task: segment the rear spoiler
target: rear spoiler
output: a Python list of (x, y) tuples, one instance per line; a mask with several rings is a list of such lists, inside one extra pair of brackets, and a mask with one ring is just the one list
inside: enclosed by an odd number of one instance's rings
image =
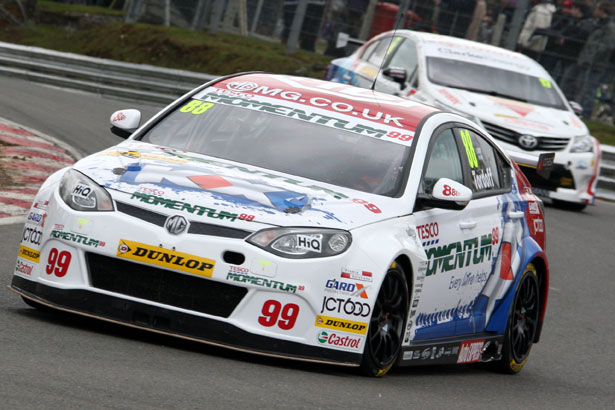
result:
[(549, 179), (554, 163), (555, 153), (546, 153), (540, 154), (537, 158), (535, 155), (527, 154), (519, 152), (509, 152), (510, 157), (519, 165), (536, 169), (536, 173), (540, 176), (545, 179)]

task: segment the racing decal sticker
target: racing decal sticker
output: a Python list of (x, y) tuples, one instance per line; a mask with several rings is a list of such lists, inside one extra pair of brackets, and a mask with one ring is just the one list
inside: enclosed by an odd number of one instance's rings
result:
[(486, 260), (491, 260), (492, 256), (492, 246), (493, 242), (492, 233), (488, 233), (477, 237), (430, 248), (426, 250), (428, 261), (426, 276), (434, 275), (440, 272), (447, 272), (452, 270), (482, 263)]
[(351, 335), (347, 335), (335, 332), (327, 331), (321, 331), (317, 337), (318, 342), (322, 345), (328, 346), (343, 347), (358, 350), (362, 337), (355, 337)]
[(348, 268), (342, 268), (341, 277), (346, 279), (357, 280), (372, 282), (373, 278), (372, 272), (360, 271)]
[(415, 360), (419, 361), (426, 360), (430, 360), (432, 361), (458, 355), (459, 350), (459, 346), (453, 346), (449, 344), (447, 345), (439, 345), (426, 347), (413, 350), (408, 350), (403, 352), (402, 360)]
[(27, 218), (26, 223), (30, 223), (44, 228), (46, 215), (48, 214), (45, 212), (40, 212), (36, 210), (31, 210), (33, 211), (30, 211)]
[(321, 313), (331, 312), (349, 315), (349, 316), (368, 317), (371, 312), (371, 308), (369, 304), (361, 301), (355, 301), (349, 298), (342, 298), (324, 297), (322, 302)]
[(118, 243), (117, 256), (123, 258), (137, 261), (177, 270), (197, 275), (211, 278), (212, 277), (215, 264), (214, 260), (169, 249), (162, 248), (123, 239)]
[(199, 115), (204, 113), (215, 105), (212, 103), (203, 102), (199, 100), (192, 100), (181, 108), (180, 108), (179, 112), (184, 113), (190, 113), (194, 115)]
[(37, 227), (33, 227), (26, 224), (23, 231), (22, 236), (22, 243), (35, 246), (36, 247), (40, 247), (42, 240), (43, 232), (39, 229)]
[(491, 101), (508, 109), (514, 112), (522, 117), (526, 117), (529, 114), (535, 110), (535, 108), (533, 105), (501, 98), (495, 97), (488, 97)]
[(457, 360), (458, 364), (472, 363), (479, 362), (481, 358), (482, 354), (482, 350), (486, 340), (482, 340), (466, 341), (461, 343)]
[(297, 243), (296, 247), (300, 250), (311, 251), (317, 253), (321, 253), (322, 234), (305, 235), (299, 234), (297, 236)]
[(24, 261), (20, 258), (18, 258), (15, 268), (15, 273), (18, 273), (27, 276), (31, 276), (32, 271), (34, 267), (35, 266)]
[(347, 332), (359, 334), (366, 334), (367, 332), (368, 323), (358, 322), (348, 320), (325, 316), (317, 315), (315, 322), (315, 326), (325, 328), (340, 330)]
[(40, 252), (30, 248), (23, 245), (20, 245), (18, 253), (18, 256), (26, 259), (32, 262), (39, 263), (40, 259)]
[(428, 223), (416, 226), (416, 231), (417, 229), (419, 239), (423, 240), (422, 246), (430, 246), (438, 243), (439, 241), (438, 237), (439, 233), (439, 226), (437, 221)]
[(365, 285), (358, 283), (354, 283), (343, 281), (339, 281), (335, 279), (331, 279), (326, 281), (325, 292), (354, 297), (359, 297), (365, 299), (369, 299), (366, 291), (369, 287), (365, 287)]
[(538, 78), (538, 79), (543, 87), (548, 88), (552, 88), (552, 85), (550, 80), (542, 78)]
[(253, 258), (250, 268), (250, 273), (264, 276), (269, 277), (275, 277), (277, 270), (277, 264), (274, 262), (259, 258)]
[(66, 275), (72, 259), (72, 255), (68, 250), (60, 251), (56, 248), (52, 248), (49, 253), (47, 263), (45, 267), (45, 272), (49, 275), (54, 275), (61, 278)]
[(261, 316), (258, 317), (258, 323), (265, 327), (272, 327), (276, 325), (283, 330), (289, 330), (293, 328), (298, 317), (300, 309), (298, 305), (291, 303), (283, 305), (278, 300), (268, 300), (264, 302), (261, 312)]
[(98, 246), (104, 247), (106, 243), (102, 241), (96, 239), (90, 238), (87, 236), (64, 231), (56, 229), (51, 231), (50, 236), (52, 238), (61, 239), (72, 242), (85, 245), (85, 246), (100, 247)]
[(258, 286), (279, 290), (284, 292), (293, 293), (297, 291), (298, 287), (287, 283), (260, 277), (252, 276), (243, 271), (248, 269), (234, 266), (230, 266), (230, 269), (225, 279), (237, 282), (246, 283)]

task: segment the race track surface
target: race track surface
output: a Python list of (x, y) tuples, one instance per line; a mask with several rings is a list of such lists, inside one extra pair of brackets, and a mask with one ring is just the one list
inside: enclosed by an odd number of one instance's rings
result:
[[(234, 352), (62, 313), (46, 313), (30, 308), (16, 295), (6, 289), (12, 277), (22, 224), (0, 225), (0, 362), (0, 409), (411, 409), (612, 409), (615, 401), (615, 319), (615, 281), (613, 277), (615, 261), (615, 204), (601, 201), (579, 214), (552, 208), (546, 208), (547, 248), (551, 271), (550, 297), (541, 342), (534, 346), (529, 362), (520, 374), (513, 376), (500, 375), (472, 366), (453, 366), (396, 369), (381, 379), (362, 377), (356, 370), (267, 358)], [(121, 141), (108, 131), (108, 116), (118, 108), (141, 108), (147, 118), (155, 112), (153, 108), (45, 87), (0, 77), (0, 116), (61, 139), (84, 153), (95, 152)]]

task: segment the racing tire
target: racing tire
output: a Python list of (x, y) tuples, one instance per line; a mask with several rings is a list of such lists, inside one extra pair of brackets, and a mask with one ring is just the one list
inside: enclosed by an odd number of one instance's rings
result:
[(385, 375), (394, 365), (401, 351), (401, 346), (408, 308), (408, 287), (402, 267), (394, 262), (388, 270), (380, 288), (373, 310), (371, 318), (361, 365), (362, 371), (369, 376), (380, 377)]
[(579, 212), (585, 209), (587, 205), (588, 204), (573, 202), (563, 201), (555, 199), (553, 199), (553, 206), (557, 208), (572, 211)]
[(500, 373), (513, 374), (518, 373), (524, 366), (527, 362), (535, 338), (540, 312), (540, 301), (539, 284), (536, 270), (533, 264), (530, 263), (525, 269), (517, 287), (511, 312), (509, 318), (503, 344), (502, 354), (502, 358), (498, 361), (492, 363), (492, 368)]

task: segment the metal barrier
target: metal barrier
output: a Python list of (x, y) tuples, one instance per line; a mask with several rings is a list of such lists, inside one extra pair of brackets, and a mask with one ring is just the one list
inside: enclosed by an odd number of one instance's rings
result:
[[(32, 81), (91, 92), (107, 96), (135, 101), (165, 105), (199, 85), (216, 78), (217, 76), (145, 65), (127, 63), (43, 49), (0, 42), (0, 74), (28, 79)], [(615, 201), (615, 146), (601, 145), (602, 157), (597, 188), (597, 197)]]

